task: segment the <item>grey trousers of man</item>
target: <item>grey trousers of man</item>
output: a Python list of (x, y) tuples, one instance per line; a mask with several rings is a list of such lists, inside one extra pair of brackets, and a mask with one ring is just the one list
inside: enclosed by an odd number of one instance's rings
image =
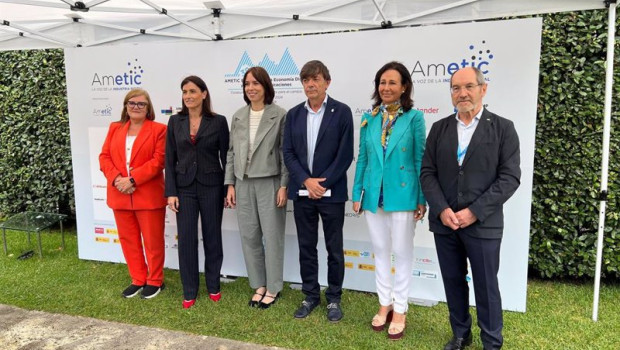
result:
[(250, 286), (254, 289), (265, 286), (269, 292), (274, 294), (280, 292), (283, 287), (283, 266), (286, 212), (286, 207), (278, 208), (276, 204), (276, 198), (280, 185), (280, 176), (273, 177), (237, 179), (235, 184), (236, 202), (236, 209), (245, 263), (248, 274)]

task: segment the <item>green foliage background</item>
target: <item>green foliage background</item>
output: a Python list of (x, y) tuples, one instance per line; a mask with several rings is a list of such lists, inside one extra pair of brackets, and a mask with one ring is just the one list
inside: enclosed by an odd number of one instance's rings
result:
[[(598, 221), (604, 92), (607, 11), (587, 11), (575, 13), (548, 15), (544, 16), (534, 174), (530, 252), (531, 273), (547, 278), (578, 278), (594, 276), (596, 238)], [(48, 210), (74, 214), (74, 201), (63, 54), (61, 50), (0, 52), (0, 215), (27, 210)], [(607, 278), (620, 278), (620, 218), (617, 192), (620, 187), (618, 150), (620, 146), (619, 134), (612, 129), (610, 169), (603, 272)], [(616, 40), (616, 51), (614, 96), (620, 96), (620, 48)], [(612, 127), (618, 127), (619, 115), (617, 111), (612, 116)], [(616, 97), (613, 107), (618, 111), (618, 101)]]
[[(607, 11), (586, 11), (575, 13), (549, 15), (544, 17), (541, 54), (538, 113), (536, 137), (530, 251), (530, 266), (535, 273), (543, 277), (567, 277), (576, 278), (594, 275), (599, 211), (600, 172), (602, 155), (601, 150), (602, 141), (607, 30)], [(608, 196), (604, 249), (603, 272), (607, 277), (620, 278), (620, 225), (619, 204), (617, 192), (620, 188), (618, 151), (620, 144), (617, 129), (619, 125), (620, 60), (620, 46), (616, 40), (614, 70), (614, 93), (610, 152)], [(616, 28), (620, 36), (620, 28), (617, 21)]]
[(0, 217), (25, 210), (44, 211), (74, 213), (74, 197), (64, 65), (64, 58), (62, 50), (25, 50), (0, 52)]

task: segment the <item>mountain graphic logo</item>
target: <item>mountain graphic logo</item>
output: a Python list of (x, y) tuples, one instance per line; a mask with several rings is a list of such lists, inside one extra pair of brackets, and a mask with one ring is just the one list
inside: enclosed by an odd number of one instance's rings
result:
[(264, 68), (270, 76), (283, 76), (298, 75), (300, 71), (293, 59), (287, 47), (278, 63), (274, 62), (267, 54), (255, 65), (246, 50), (244, 52), (234, 72), (232, 73), (225, 74), (225, 77), (236, 77), (243, 76), (248, 69), (254, 66), (259, 66)]

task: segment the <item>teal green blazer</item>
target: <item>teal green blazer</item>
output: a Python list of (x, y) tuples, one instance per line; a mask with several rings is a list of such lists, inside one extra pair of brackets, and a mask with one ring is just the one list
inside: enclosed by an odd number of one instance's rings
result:
[(393, 127), (385, 155), (381, 145), (382, 119), (380, 115), (374, 116), (365, 112), (361, 120), (359, 152), (357, 159), (355, 178), (351, 197), (354, 202), (360, 201), (362, 190), (364, 191), (361, 205), (362, 209), (376, 213), (378, 206), (381, 187), (383, 186), (383, 210), (388, 211), (409, 211), (416, 210), (419, 204), (426, 205), (419, 179), (421, 164), (424, 152), (426, 134), (423, 113), (417, 110), (412, 109), (399, 117)]

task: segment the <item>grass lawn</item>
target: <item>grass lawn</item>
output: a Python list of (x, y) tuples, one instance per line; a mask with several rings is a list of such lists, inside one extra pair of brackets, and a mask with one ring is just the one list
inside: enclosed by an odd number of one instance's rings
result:
[[(243, 278), (222, 285), (223, 299), (215, 304), (205, 297), (204, 286), (195, 307), (187, 310), (181, 308), (182, 290), (178, 270), (165, 270), (166, 289), (153, 300), (123, 299), (119, 294), (130, 282), (125, 265), (81, 260), (77, 259), (77, 239), (74, 231), (65, 235), (66, 250), (60, 250), (60, 232), (45, 233), (43, 239), (43, 260), (36, 253), (35, 238), (29, 246), (24, 233), (7, 231), (9, 255), (0, 254), (0, 303), (12, 305), (27, 309), (91, 317), (100, 319), (188, 332), (274, 346), (298, 349), (441, 349), (451, 335), (446, 304), (442, 303), (434, 307), (410, 306), (405, 338), (397, 342), (388, 341), (385, 333), (375, 333), (370, 328), (370, 321), (379, 304), (374, 294), (345, 291), (343, 297), (344, 320), (337, 324), (327, 323), (324, 304), (304, 320), (296, 320), (291, 316), (303, 297), (301, 292), (285, 287), (282, 298), (268, 310), (251, 309), (246, 305), (251, 293), (247, 279)], [(504, 312), (505, 349), (617, 349), (620, 341), (620, 285), (618, 281), (604, 283), (601, 288), (599, 322), (591, 321), (593, 283), (578, 283), (530, 280), (528, 285), (527, 313)], [(29, 249), (35, 250), (35, 256), (25, 260), (17, 260), (17, 256)], [(482, 349), (478, 334), (479, 330), (474, 328), (474, 349)]]

